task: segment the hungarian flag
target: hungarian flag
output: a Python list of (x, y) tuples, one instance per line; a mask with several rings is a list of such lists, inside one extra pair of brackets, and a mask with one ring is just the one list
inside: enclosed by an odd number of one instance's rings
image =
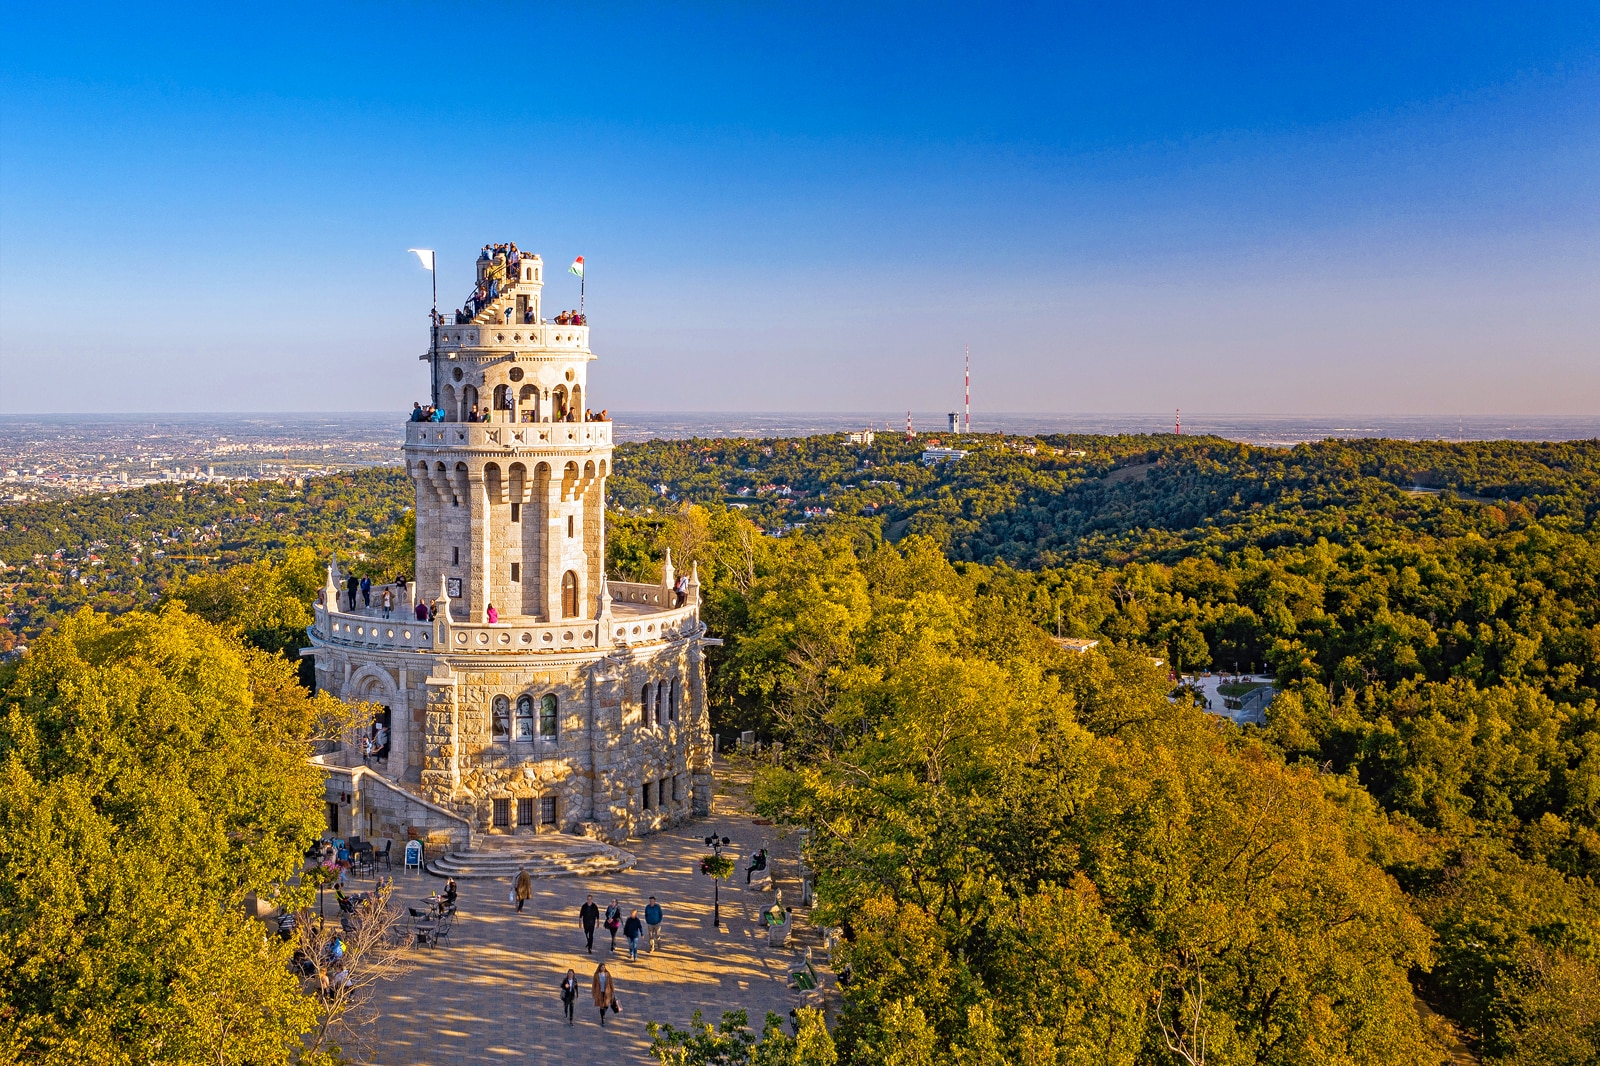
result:
[(570, 273), (583, 279), (584, 273), (584, 260), (581, 255), (577, 257), (569, 268)]

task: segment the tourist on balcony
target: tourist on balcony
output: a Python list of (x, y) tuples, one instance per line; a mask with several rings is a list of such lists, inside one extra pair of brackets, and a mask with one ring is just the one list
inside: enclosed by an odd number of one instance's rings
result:
[(369, 577), (363, 576), (360, 580), (359, 586), (362, 598), (364, 608), (369, 608), (371, 605), (371, 582)]
[(525, 308), (523, 320), (523, 324), (534, 324), (534, 306), (530, 303)]
[(429, 620), (429, 610), (427, 602), (419, 599), (415, 605), (414, 612), (417, 621), (421, 622), (425, 622)]
[(390, 619), (394, 601), (394, 594), (391, 589), (385, 588), (382, 593), (381, 601), (382, 617), (386, 620)]
[(676, 598), (675, 607), (681, 607), (685, 604), (688, 594), (688, 586), (689, 580), (687, 574), (680, 574), (678, 577), (674, 587)]
[(415, 422), (420, 422), (424, 421), (425, 417), (423, 410), (419, 402), (414, 402), (413, 410), (410, 417), (410, 421)]
[(486, 608), (486, 619), (488, 624), (497, 624), (499, 620), (498, 612), (492, 603)]
[(445, 413), (443, 407), (434, 407), (431, 409), (430, 422), (441, 423), (445, 421)]
[(596, 419), (601, 422), (606, 422), (610, 421), (608, 411), (608, 409), (602, 409)]
[(360, 580), (357, 576), (352, 574), (347, 577), (346, 584), (349, 609), (353, 614), (358, 609), (357, 602)]

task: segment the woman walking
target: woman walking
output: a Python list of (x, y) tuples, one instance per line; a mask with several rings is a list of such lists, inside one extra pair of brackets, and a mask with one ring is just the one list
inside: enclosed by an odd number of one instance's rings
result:
[(606, 911), (604, 924), (611, 937), (611, 951), (615, 953), (617, 936), (623, 920), (620, 900), (614, 898), (613, 902), (609, 905)]
[(521, 913), (525, 904), (531, 897), (531, 878), (526, 868), (520, 868), (514, 882), (514, 894), (516, 910)]
[(560, 992), (565, 1018), (570, 1028), (574, 1023), (575, 1003), (578, 995), (580, 983), (573, 969), (569, 969), (560, 987)]
[(605, 964), (601, 963), (597, 968), (592, 980), (592, 998), (594, 1006), (598, 1009), (600, 1024), (604, 1027), (608, 1010), (614, 1012), (619, 1012), (614, 981), (609, 973)]

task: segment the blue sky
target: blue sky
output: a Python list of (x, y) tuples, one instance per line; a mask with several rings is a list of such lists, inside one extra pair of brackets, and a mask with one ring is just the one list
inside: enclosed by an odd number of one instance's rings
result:
[[(443, 303), (464, 297), (476, 246), (512, 238), (562, 268), (577, 253), (589, 262), (595, 403), (617, 410), (944, 410), (959, 397), (961, 346), (973, 348), (975, 411), (1597, 414), (1600, 402), (1600, 6), (1592, 4), (1290, 7), (1286, 6), (1068, 5), (478, 4), (313, 5), (8, 8), (0, 61), (0, 411), (381, 410), (423, 396), (428, 280), (406, 247), (439, 248)], [(556, 272), (545, 306), (575, 305), (576, 280)]]

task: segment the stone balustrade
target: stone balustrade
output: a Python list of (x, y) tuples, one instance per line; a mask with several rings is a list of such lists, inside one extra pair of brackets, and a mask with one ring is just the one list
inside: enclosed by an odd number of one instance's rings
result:
[(588, 351), (590, 326), (551, 324), (512, 324), (445, 324), (438, 327), (438, 345), (441, 353), (471, 348), (530, 348), (569, 351)]
[(380, 649), (431, 651), (435, 649), (435, 623), (421, 622), (411, 619), (382, 619), (335, 610), (329, 611), (325, 605), (317, 604), (314, 608), (315, 615), (314, 632), (326, 642)]
[(612, 422), (532, 422), (526, 423), (406, 422), (406, 447), (486, 449), (567, 447), (584, 448), (597, 445), (606, 446), (612, 443)]
[(554, 624), (514, 618), (492, 624), (449, 621), (439, 617), (431, 623), (378, 619), (315, 607), (314, 632), (323, 642), (367, 648), (433, 652), (498, 654), (605, 650), (620, 644), (630, 646), (680, 638), (699, 633), (698, 606), (690, 602), (679, 608), (664, 607), (672, 594), (655, 585), (613, 582), (610, 586), (617, 609), (603, 626), (597, 619), (570, 619)]

